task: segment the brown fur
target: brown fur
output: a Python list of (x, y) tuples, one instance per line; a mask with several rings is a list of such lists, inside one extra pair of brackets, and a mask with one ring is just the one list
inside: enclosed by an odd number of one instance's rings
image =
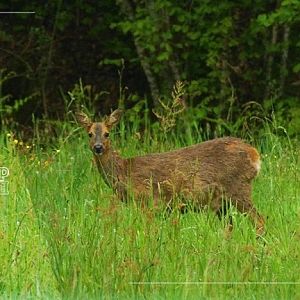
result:
[(96, 144), (104, 146), (101, 155), (94, 154), (96, 164), (105, 181), (115, 189), (120, 199), (126, 200), (131, 193), (136, 200), (144, 201), (152, 197), (155, 205), (160, 201), (164, 201), (171, 207), (174, 198), (189, 199), (197, 209), (207, 206), (216, 212), (222, 211), (223, 199), (229, 199), (241, 213), (248, 213), (256, 225), (258, 234), (263, 233), (264, 221), (254, 207), (251, 198), (251, 183), (258, 173), (260, 166), (260, 158), (256, 149), (239, 139), (231, 137), (219, 138), (169, 152), (144, 155), (125, 159), (116, 152), (112, 150), (109, 138), (105, 135), (119, 120), (121, 116), (121, 111), (117, 110), (102, 122), (93, 124), (84, 114), (77, 114), (78, 121), (86, 128), (90, 136), (90, 146), (93, 151)]

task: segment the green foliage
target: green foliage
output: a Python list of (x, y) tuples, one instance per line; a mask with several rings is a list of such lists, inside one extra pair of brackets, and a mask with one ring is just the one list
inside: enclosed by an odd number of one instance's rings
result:
[(82, 81), (80, 78), (79, 83), (75, 84), (74, 88), (69, 92), (68, 93), (70, 100), (66, 100), (66, 104), (67, 112), (72, 106), (76, 110), (80, 110), (85, 109), (91, 113), (95, 113), (95, 106), (100, 100), (101, 96), (105, 95), (107, 93), (105, 92), (94, 92), (91, 86), (89, 85), (83, 85)]
[[(145, 107), (157, 110), (159, 106), (159, 99), (167, 99), (175, 82), (179, 80), (184, 82), (186, 87), (186, 102), (188, 109), (204, 129), (208, 127), (221, 127), (221, 131), (232, 133), (239, 131), (244, 123), (243, 111), (247, 103), (257, 102), (264, 107), (270, 107), (267, 102), (272, 99), (277, 103), (276, 108), (286, 107), (277, 113), (290, 122), (289, 131), (295, 135), (299, 132), (297, 122), (298, 110), (289, 99), (299, 99), (299, 40), (297, 30), (300, 22), (299, 1), (295, 0), (270, 1), (244, 0), (237, 2), (226, 0), (216, 4), (213, 0), (195, 1), (176, 1), (164, 0), (142, 1), (102, 1), (95, 3), (79, 2), (69, 3), (60, 0), (42, 4), (38, 1), (11, 3), (10, 10), (36, 11), (35, 15), (1, 15), (0, 36), (0, 64), (6, 66), (7, 73), (15, 74), (3, 87), (1, 92), (2, 102), (5, 96), (5, 111), (15, 112), (26, 106), (27, 119), (31, 119), (31, 113), (52, 118), (62, 117), (67, 97), (62, 97), (80, 78), (91, 91), (107, 91), (101, 100), (96, 96), (81, 97), (83, 90), (74, 91), (89, 110), (110, 111), (113, 107), (120, 106), (141, 111)], [(269, 117), (274, 112), (266, 111)]]
[[(13, 79), (17, 75), (13, 72), (9, 72), (5, 69), (1, 69), (3, 70), (0, 70), (0, 125), (8, 125), (9, 121), (11, 123), (12, 118), (16, 113), (20, 113), (26, 104), (30, 101), (36, 100), (37, 96), (37, 93), (35, 94), (30, 95), (20, 99), (14, 99), (13, 104), (10, 104), (12, 96), (13, 95), (4, 95), (3, 92), (3, 86), (4, 86), (6, 82), (8, 82)], [(13, 127), (13, 124), (11, 124), (11, 127)]]
[(274, 11), (268, 14), (263, 14), (259, 15), (258, 20), (260, 24), (266, 27), (268, 27), (274, 24), (293, 24), (300, 21), (300, 5), (299, 1), (295, 0), (282, 0), (278, 8)]
[[(238, 4), (228, 1), (223, 1), (216, 6), (212, 1), (207, 1), (187, 3), (164, 0), (157, 0), (150, 3), (142, 2), (132, 6), (133, 15), (125, 15), (125, 19), (113, 25), (126, 33), (131, 33), (134, 39), (139, 41), (145, 51), (144, 58), (149, 61), (163, 95), (168, 94), (171, 87), (179, 73), (180, 79), (186, 80), (188, 101), (204, 119), (219, 123), (223, 120), (238, 122), (243, 109), (242, 105), (252, 101), (260, 103), (271, 95), (283, 95), (282, 73), (285, 78), (292, 76), (291, 70), (297, 73), (298, 67), (298, 58), (293, 54), (297, 47), (292, 37), (288, 37), (290, 55), (296, 64), (284, 70), (282, 58), (286, 43), (283, 39), (282, 34), (283, 26), (289, 26), (293, 31), (299, 21), (299, 1), (283, 1), (277, 4), (275, 0), (271, 5), (265, 2), (257, 1), (253, 2), (243, 1)], [(278, 36), (276, 42), (272, 43), (272, 26), (278, 26)], [(278, 101), (285, 102), (288, 98), (289, 93), (286, 89), (286, 98), (282, 98)], [(267, 70), (268, 58), (271, 62), (271, 70)], [(227, 117), (230, 110), (230, 120)]]
[(264, 102), (264, 106), (266, 111), (273, 111), (272, 116), (274, 120), (278, 124), (283, 127), (288, 134), (292, 136), (298, 136), (300, 132), (300, 106), (298, 98), (289, 98), (284, 101), (276, 101), (275, 103), (273, 99)]
[(15, 76), (15, 73), (13, 72), (8, 72), (4, 69), (3, 69), (1, 70), (0, 71), (0, 116), (1, 122), (3, 122), (3, 118), (8, 111), (7, 110), (11, 108), (6, 106), (5, 107), (5, 102), (9, 100), (10, 99), (10, 95), (3, 95), (3, 84), (7, 81)]

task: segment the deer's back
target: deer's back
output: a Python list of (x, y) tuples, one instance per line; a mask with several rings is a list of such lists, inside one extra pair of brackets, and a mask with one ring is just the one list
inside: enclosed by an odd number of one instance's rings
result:
[(249, 184), (253, 178), (257, 175), (260, 167), (260, 159), (257, 150), (248, 144), (239, 139), (227, 137), (229, 138), (220, 138), (208, 141), (202, 143), (168, 152), (151, 154), (127, 159), (126, 163), (127, 167), (127, 176), (136, 192), (142, 192), (150, 188), (155, 189), (162, 187), (169, 190), (188, 190), (192, 191), (199, 190), (208, 185), (214, 185), (226, 190), (234, 189), (235, 187)]

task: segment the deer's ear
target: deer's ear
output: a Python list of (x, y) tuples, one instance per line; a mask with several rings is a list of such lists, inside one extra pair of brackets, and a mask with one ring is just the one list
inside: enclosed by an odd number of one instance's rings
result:
[(92, 121), (90, 119), (85, 113), (81, 112), (76, 112), (75, 114), (77, 122), (83, 127), (87, 130), (89, 129), (92, 124)]
[(120, 121), (123, 111), (120, 109), (116, 109), (118, 110), (113, 111), (110, 116), (106, 118), (104, 122), (105, 122), (105, 124), (108, 128), (112, 128), (114, 126)]

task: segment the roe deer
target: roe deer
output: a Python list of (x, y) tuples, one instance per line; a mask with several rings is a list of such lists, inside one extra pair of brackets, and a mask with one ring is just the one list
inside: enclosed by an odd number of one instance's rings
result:
[(109, 137), (109, 133), (113, 126), (117, 124), (121, 117), (121, 110), (117, 109), (108, 117), (101, 122), (93, 122), (83, 113), (76, 113), (77, 120), (87, 131), (90, 138), (90, 147), (93, 153), (96, 164), (106, 183), (112, 186), (121, 200), (126, 200), (130, 191), (136, 200), (143, 201), (152, 197), (155, 206), (160, 199), (171, 205), (173, 199), (179, 196), (189, 199), (195, 208), (200, 208), (206, 206), (210, 207), (214, 212), (218, 213), (223, 210), (224, 199), (230, 199), (231, 203), (242, 213), (247, 213), (255, 224), (258, 235), (264, 233), (264, 219), (259, 214), (253, 205), (251, 198), (251, 183), (260, 170), (260, 157), (258, 151), (238, 138), (228, 137), (215, 139), (191, 146), (182, 148), (168, 152), (151, 154), (129, 158), (122, 158), (112, 147)]

